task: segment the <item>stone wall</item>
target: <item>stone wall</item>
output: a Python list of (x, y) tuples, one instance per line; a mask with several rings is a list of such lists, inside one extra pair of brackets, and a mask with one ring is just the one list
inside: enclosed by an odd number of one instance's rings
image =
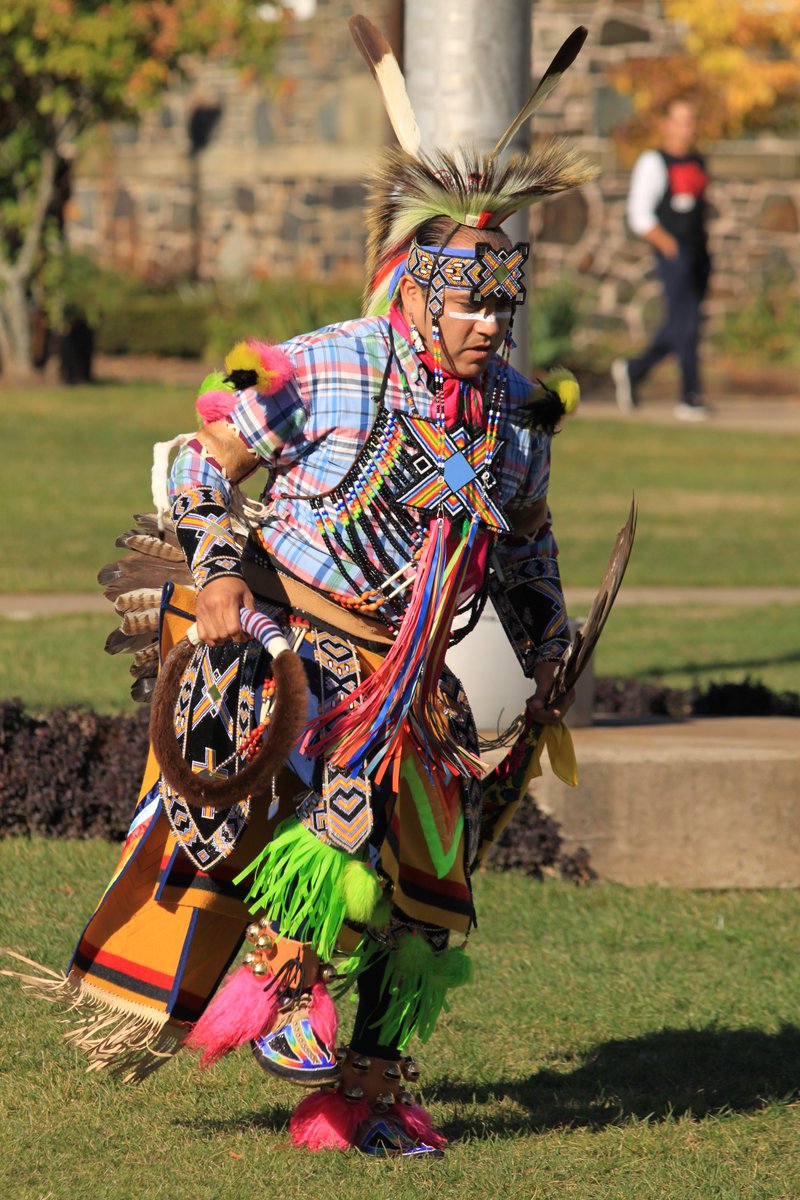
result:
[[(282, 41), (275, 77), (265, 86), (243, 83), (236, 73), (208, 64), (191, 83), (177, 89), (137, 130), (118, 128), (80, 165), (67, 225), (72, 248), (150, 279), (290, 276), (360, 279), (362, 275), (364, 176), (389, 133), (374, 84), (348, 34), (346, 17), (361, 10), (399, 44), (402, 5), (393, 0), (304, 0)], [(546, 202), (532, 213), (536, 277), (545, 284), (566, 276), (578, 282), (590, 316), (581, 333), (585, 338), (604, 331), (623, 341), (638, 342), (656, 318), (658, 290), (648, 248), (627, 233), (624, 216), (628, 171), (619, 164), (609, 132), (627, 112), (628, 101), (608, 86), (608, 70), (629, 54), (655, 54), (675, 48), (658, 0), (535, 0), (532, 60), (540, 71), (564, 36), (580, 22), (590, 30), (579, 60), (533, 122), (535, 137), (559, 133), (577, 141), (602, 167), (601, 178), (583, 192)], [(707, 157), (713, 179), (711, 236), (716, 268), (707, 310), (713, 323), (766, 282), (800, 280), (800, 143), (764, 138), (710, 146)]]
[(114, 128), (79, 166), (68, 214), (68, 235), (72, 249), (149, 279), (289, 276), (362, 278), (364, 180), (371, 162), (390, 132), (371, 77), (349, 35), (346, 20), (354, 11), (363, 11), (392, 36), (396, 6), (392, 0), (316, 0), (297, 6), (306, 15), (289, 21), (282, 39), (275, 76), (264, 83), (246, 83), (234, 72), (212, 64), (199, 66), (193, 81), (171, 91), (162, 107), (148, 115), (138, 128)]
[[(630, 101), (609, 87), (609, 72), (632, 53), (643, 57), (677, 50), (673, 33), (664, 21), (661, 0), (595, 0), (591, 4), (568, 0), (548, 0), (534, 5), (534, 63), (544, 64), (571, 29), (583, 23), (590, 32), (582, 53), (560, 86), (534, 120), (534, 136), (563, 134), (574, 140), (602, 166), (599, 180), (581, 193), (554, 199), (534, 212), (532, 229), (537, 243), (536, 258), (539, 280), (548, 284), (565, 275), (577, 282), (586, 297), (591, 335), (604, 331), (637, 344), (657, 318), (660, 294), (649, 247), (632, 236), (625, 226), (625, 208), (629, 172), (619, 161), (610, 135), (615, 125), (628, 115)], [(710, 238), (715, 270), (705, 309), (712, 327), (763, 286), (800, 282), (800, 142), (763, 137), (758, 139), (716, 143), (704, 149), (712, 181)]]

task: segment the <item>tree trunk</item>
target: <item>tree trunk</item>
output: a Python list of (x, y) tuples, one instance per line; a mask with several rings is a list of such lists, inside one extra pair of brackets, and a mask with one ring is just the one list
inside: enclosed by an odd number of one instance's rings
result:
[(30, 379), (34, 375), (30, 323), (25, 286), (13, 277), (2, 282), (0, 294), (0, 369), (6, 381)]

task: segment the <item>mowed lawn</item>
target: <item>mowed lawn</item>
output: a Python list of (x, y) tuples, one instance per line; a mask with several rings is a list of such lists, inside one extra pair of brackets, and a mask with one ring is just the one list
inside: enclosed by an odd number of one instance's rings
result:
[[(696, 893), (597, 885), (581, 889), (552, 880), (540, 884), (516, 874), (481, 873), (477, 881), (479, 928), (470, 941), (476, 980), (454, 996), (430, 1043), (418, 1048), (424, 1099), (451, 1142), (444, 1162), (377, 1163), (335, 1152), (313, 1157), (290, 1147), (285, 1123), (300, 1094), (260, 1073), (245, 1049), (202, 1074), (190, 1058), (178, 1059), (136, 1090), (83, 1071), (80, 1056), (62, 1043), (55, 1009), (23, 994), (12, 979), (0, 979), (0, 1122), (3, 1132), (0, 1180), (12, 1200), (134, 1200), (304, 1200), (315, 1194), (333, 1200), (372, 1200), (376, 1197), (507, 1200), (795, 1200), (800, 1193), (800, 1021), (800, 892)], [(0, 922), (3, 943), (53, 968), (62, 968), (115, 860), (116, 848), (101, 842), (58, 842), (35, 839), (0, 842)], [(340, 1007), (344, 1037), (351, 1022), (346, 1001)]]
[[(565, 588), (598, 587), (613, 542), (635, 492), (639, 508), (638, 535), (626, 582), (630, 585), (677, 587), (800, 587), (799, 518), (796, 442), (790, 437), (699, 427), (663, 426), (597, 419), (588, 404), (554, 441), (551, 495)], [(188, 387), (113, 384), (69, 389), (6, 390), (0, 410), (0, 424), (10, 516), (0, 528), (0, 593), (79, 591), (96, 595), (98, 567), (118, 556), (113, 540), (129, 526), (132, 513), (150, 509), (150, 470), (153, 443), (194, 427), (193, 395)], [(595, 673), (661, 681), (672, 686), (754, 678), (777, 691), (800, 690), (800, 605), (616, 608), (597, 652)], [(129, 705), (127, 659), (107, 660), (100, 648), (116, 621), (109, 605), (109, 616), (58, 617), (28, 622), (0, 621), (0, 677), (4, 696), (18, 695), (34, 706), (76, 701), (111, 710)]]
[[(631, 585), (700, 586), (800, 586), (800, 556), (797, 552), (798, 501), (796, 441), (777, 434), (718, 430), (713, 427), (665, 427), (597, 419), (588, 404), (554, 441), (551, 495), (566, 587), (597, 586), (617, 531), (624, 521), (634, 491), (640, 510), (639, 532), (628, 580)], [(115, 555), (113, 540), (128, 524), (132, 513), (149, 509), (152, 444), (195, 427), (192, 389), (154, 385), (113, 385), (71, 388), (5, 389), (0, 408), (0, 438), (4, 451), (4, 493), (12, 499), (11, 512), (0, 531), (1, 592), (94, 591), (97, 569)]]

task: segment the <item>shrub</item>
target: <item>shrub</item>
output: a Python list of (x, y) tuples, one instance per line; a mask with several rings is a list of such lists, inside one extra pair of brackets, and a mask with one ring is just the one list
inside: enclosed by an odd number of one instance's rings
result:
[(570, 365), (574, 358), (573, 333), (580, 319), (581, 311), (579, 289), (565, 278), (549, 286), (532, 289), (529, 299), (530, 316), (531, 357), (540, 371), (562, 363)]
[(128, 828), (147, 754), (148, 711), (141, 710), (131, 715), (100, 716), (91, 711), (76, 707), (57, 708), (41, 718), (27, 714), (21, 701), (15, 699), (0, 703), (0, 836), (36, 833), (72, 838), (101, 837), (119, 841)]
[(717, 342), (725, 352), (741, 357), (754, 356), (757, 361), (770, 361), (774, 363), (788, 363), (800, 361), (797, 332), (800, 327), (800, 301), (794, 288), (786, 283), (772, 283), (768, 281), (736, 311), (726, 316)]

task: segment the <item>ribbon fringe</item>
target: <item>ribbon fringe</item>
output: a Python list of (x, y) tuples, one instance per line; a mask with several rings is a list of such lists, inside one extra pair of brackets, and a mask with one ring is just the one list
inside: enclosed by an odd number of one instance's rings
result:
[(6, 954), (33, 968), (36, 974), (29, 974), (3, 969), (0, 974), (17, 979), (26, 992), (44, 1001), (64, 1006), (63, 1023), (71, 1026), (64, 1035), (65, 1041), (86, 1055), (89, 1061), (87, 1072), (105, 1070), (125, 1083), (139, 1083), (180, 1050), (186, 1026), (170, 1020), (168, 1014), (153, 1012), (141, 1006), (101, 992), (82, 980), (64, 976), (8, 949)]
[(462, 749), (452, 737), (446, 719), (437, 706), (438, 682), (443, 668), (452, 623), (477, 530), (477, 518), (466, 527), (457, 546), (449, 554), (444, 520), (438, 518), (431, 526), (418, 567), (409, 604), (397, 638), (380, 667), (355, 690), (327, 712), (311, 721), (301, 748), (314, 757), (326, 755), (337, 768), (354, 773), (364, 766), (380, 782), (391, 766), (393, 785), (398, 782), (404, 741), (410, 738), (421, 754), (429, 772), (441, 764), (452, 774), (483, 776), (486, 767), (478, 757)]

